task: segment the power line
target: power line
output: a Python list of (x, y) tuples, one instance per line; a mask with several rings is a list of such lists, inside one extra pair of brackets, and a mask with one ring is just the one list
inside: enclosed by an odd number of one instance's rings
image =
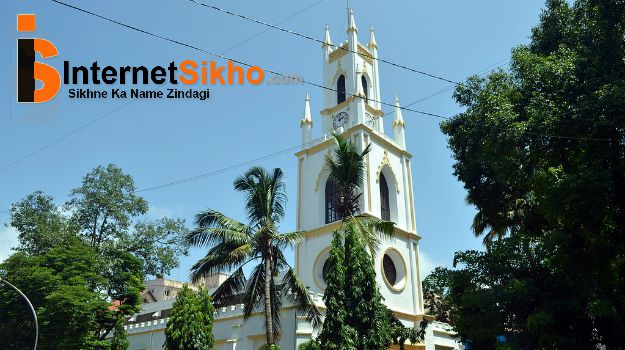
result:
[[(317, 39), (308, 35), (304, 34), (272, 24), (244, 15), (231, 11), (220, 8), (216, 6), (207, 4), (197, 0), (186, 0), (188, 1), (207, 8), (211, 9), (236, 17), (246, 20), (296, 36), (323, 44), (328, 44), (321, 40)], [(333, 48), (347, 51), (353, 53), (387, 64), (419, 74), (447, 82), (457, 85), (462, 84), (449, 79), (429, 73), (383, 59), (372, 56), (364, 52), (357, 52), (345, 47), (339, 47), (333, 44), (330, 44)]]
[(11, 162), (6, 164), (0, 168), (0, 170), (4, 170), (34, 155), (71, 136), (92, 125), (98, 122), (134, 102), (136, 100), (131, 100), (123, 105), (116, 108), (100, 116), (81, 126), (46, 144), (35, 150)]
[[(319, 0), (302, 9), (277, 22), (276, 24), (281, 24), (291, 19), (296, 17), (318, 5), (326, 0)], [(262, 31), (261, 31), (254, 35), (249, 37), (250, 38), (245, 39), (226, 50), (221, 52), (223, 54), (227, 53), (254, 39), (271, 30), (268, 28)]]
[[(253, 67), (253, 65), (246, 62), (228, 57), (222, 54), (215, 53), (190, 44), (154, 33), (148, 31), (98, 14), (58, 0), (50, 0), (53, 2), (76, 10), (104, 20), (139, 32), (151, 36), (198, 51), (248, 67)], [(432, 113), (399, 106), (400, 109), (416, 113), (444, 119), (447, 117)], [(300, 81), (303, 83), (323, 89), (335, 92), (339, 92), (336, 89), (302, 79)], [(268, 69), (262, 69), (265, 71), (284, 78), (290, 78), (289, 75)], [(368, 100), (374, 102), (387, 106), (394, 107), (394, 104), (369, 98)]]
[[(17, 159), (10, 163), (5, 164), (4, 166), (0, 167), (0, 171), (8, 168), (22, 161), (35, 155), (40, 152), (65, 139), (100, 121), (105, 118), (122, 109), (137, 101), (138, 100), (134, 99), (120, 107), (104, 114), (77, 128), (41, 147)], [(292, 14), (277, 23), (282, 23), (298, 16), (325, 1), (326, 0), (319, 0)], [(222, 52), (222, 54), (229, 52), (252, 40), (270, 30), (266, 29), (238, 43)]]

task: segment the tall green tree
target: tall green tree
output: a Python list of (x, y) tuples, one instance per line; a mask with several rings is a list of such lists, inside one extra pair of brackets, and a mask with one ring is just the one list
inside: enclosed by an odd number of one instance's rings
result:
[[(261, 308), (264, 312), (267, 345), (274, 345), (281, 329), (279, 314), (284, 298), (298, 305), (298, 310), (317, 328), (320, 323), (320, 315), (306, 289), (288, 263), (283, 253), (284, 248), (295, 244), (301, 238), (302, 232), (279, 233), (278, 225), (283, 217), (287, 197), (285, 192), (283, 173), (279, 168), (269, 172), (259, 167), (253, 167), (243, 175), (235, 179), (234, 188), (245, 195), (245, 207), (249, 224), (244, 224), (212, 209), (198, 213), (196, 217), (196, 229), (189, 233), (188, 241), (191, 246), (208, 247), (206, 256), (193, 265), (191, 272), (192, 279), (196, 280), (206, 275), (221, 271), (235, 270), (215, 292), (213, 296), (216, 306), (226, 305), (239, 295), (244, 303), (244, 316), (247, 320), (255, 309)], [(246, 278), (243, 268), (247, 263), (255, 263), (250, 276)], [(276, 276), (283, 271), (283, 277), (280, 282), (276, 284)]]
[[(332, 181), (338, 187), (339, 201), (336, 205), (338, 215), (342, 220), (341, 225), (333, 240), (332, 249), (336, 263), (331, 260), (330, 275), (337, 275), (329, 277), (333, 287), (327, 287), (324, 296), (327, 309), (324, 327), (319, 337), (322, 346), (350, 349), (387, 349), (391, 341), (388, 312), (376, 282), (373, 258), (377, 253), (381, 236), (392, 236), (395, 224), (371, 217), (360, 215), (359, 205), (367, 155), (370, 150), (370, 145), (361, 151), (346, 138), (335, 135), (337, 146), (332, 155), (326, 156), (326, 165), (329, 170), (328, 181)], [(344, 249), (341, 256), (336, 254), (336, 249)], [(341, 282), (336, 278), (345, 278)]]
[(124, 327), (125, 322), (125, 318), (120, 314), (117, 319), (114, 329), (114, 333), (111, 341), (110, 350), (127, 350), (129, 346), (129, 342), (127, 338), (127, 333)]
[[(143, 280), (146, 275), (164, 276), (173, 268), (178, 267), (178, 257), (187, 253), (187, 246), (184, 238), (187, 231), (182, 220), (164, 218), (157, 220), (141, 220), (140, 216), (148, 211), (147, 202), (136, 194), (133, 179), (116, 166), (111, 165), (98, 167), (85, 176), (82, 184), (71, 193), (70, 200), (63, 205), (55, 204), (53, 198), (37, 190), (12, 206), (10, 223), (19, 232), (19, 245), (17, 249), (23, 259), (41, 259), (72, 242), (78, 240), (89, 247), (93, 258), (93, 266), (97, 266), (98, 279), (89, 279), (86, 286), (91, 292), (92, 304), (103, 306), (97, 302), (103, 297), (108, 301), (102, 309), (95, 311), (86, 318), (80, 318), (78, 313), (74, 322), (89, 324), (94, 316), (97, 329), (91, 335), (92, 347), (105, 348), (110, 346), (109, 337), (120, 317), (132, 315), (140, 309), (141, 302), (140, 293), (143, 288)], [(42, 332), (57, 332), (58, 339), (71, 336), (54, 327), (62, 323), (42, 323)], [(37, 283), (21, 285), (26, 295), (37, 294)], [(7, 265), (6, 273), (10, 276), (19, 265)], [(56, 279), (61, 269), (46, 270)], [(116, 308), (107, 308), (112, 301), (116, 304)], [(88, 303), (76, 296), (76, 301)], [(56, 294), (60, 303), (62, 295)]]
[(213, 324), (213, 316), (215, 312), (209, 293), (204, 289), (194, 292), (185, 284), (180, 292), (176, 297), (165, 331), (165, 340), (164, 349), (169, 350), (208, 350), (213, 349), (214, 337), (212, 332)]
[[(108, 308), (109, 304), (104, 295), (90, 289), (89, 285), (102, 283), (102, 278), (99, 273), (100, 264), (91, 248), (76, 238), (67, 238), (61, 245), (48, 249), (44, 254), (32, 255), (21, 252), (13, 254), (0, 265), (0, 275), (25, 293), (34, 306), (39, 320), (39, 349), (92, 349), (98, 342), (97, 333), (99, 329), (97, 314)], [(0, 349), (32, 349), (34, 337), (34, 321), (28, 306), (19, 294), (12, 289), (0, 285)]]
[(69, 220), (61, 214), (54, 202), (52, 197), (46, 195), (39, 190), (28, 195), (20, 201), (13, 204), (10, 211), (11, 213), (10, 226), (13, 226), (18, 232), (19, 245), (16, 249), (31, 254), (37, 254), (42, 253), (55, 246), (63, 240), (64, 236), (75, 232), (69, 226)]
[(383, 303), (383, 298), (380, 294), (373, 262), (364, 242), (360, 241), (361, 237), (356, 227), (351, 227), (354, 223), (350, 222), (345, 229), (345, 245), (350, 247), (351, 258), (349, 262), (345, 261), (345, 302), (347, 309), (346, 323), (356, 330), (355, 349), (372, 350), (387, 350), (391, 342), (390, 325), (388, 309)]
[[(531, 348), (543, 349), (592, 348), (597, 344), (620, 349), (625, 342), (625, 158), (625, 3), (620, 0), (578, 0), (571, 4), (563, 0), (549, 0), (538, 26), (533, 30), (530, 44), (514, 48), (509, 72), (497, 71), (484, 78), (472, 77), (456, 89), (455, 98), (466, 110), (442, 125), (443, 132), (449, 136), (449, 145), (455, 159), (454, 172), (468, 191), (467, 201), (478, 209), (472, 227), (475, 235), (484, 236), (488, 247), (485, 253), (465, 252), (457, 256), (459, 272), (454, 276), (452, 295), (460, 312), (455, 322), (462, 337), (479, 339), (514, 332), (531, 343)], [(482, 325), (504, 321), (500, 329), (491, 328), (481, 336), (477, 324), (470, 326), (470, 313), (484, 315)], [(525, 266), (503, 264), (509, 270), (502, 270), (491, 262), (500, 260), (508, 253)], [(490, 243), (501, 238), (501, 244)]]
[(326, 291), (323, 298), (327, 310), (326, 312), (322, 330), (318, 338), (321, 348), (329, 350), (352, 350), (356, 349), (356, 330), (347, 321), (349, 311), (347, 307), (345, 291), (345, 277), (346, 269), (344, 260), (345, 256), (342, 234), (337, 231), (333, 233), (333, 238), (328, 260), (330, 274), (329, 272), (326, 277)]

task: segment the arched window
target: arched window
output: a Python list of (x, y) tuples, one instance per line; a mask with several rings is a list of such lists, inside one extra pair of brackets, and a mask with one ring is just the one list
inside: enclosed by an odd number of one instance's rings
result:
[(367, 80), (364, 75), (362, 77), (361, 75), (362, 88), (365, 95), (365, 99), (368, 100), (368, 85)]
[(346, 94), (345, 79), (344, 75), (342, 75), (338, 78), (337, 85), (337, 89), (336, 87), (337, 93), (337, 104), (339, 104), (345, 101), (346, 99)]
[(328, 179), (325, 186), (325, 223), (330, 223), (341, 219), (340, 215), (338, 211), (338, 207), (340, 202), (340, 195), (338, 187), (334, 182)]
[(383, 174), (380, 174), (380, 192), (381, 212), (381, 216), (382, 220), (390, 221), (390, 203), (388, 186), (385, 178)]

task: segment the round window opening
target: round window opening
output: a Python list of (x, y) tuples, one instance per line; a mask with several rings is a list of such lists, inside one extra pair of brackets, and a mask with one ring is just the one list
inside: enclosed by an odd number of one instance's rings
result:
[(392, 258), (387, 254), (385, 254), (383, 258), (383, 267), (385, 276), (387, 281), (393, 286), (397, 283), (397, 271), (394, 263)]
[(388, 248), (382, 256), (381, 266), (382, 270), (383, 278), (389, 288), (395, 292), (399, 292), (403, 290), (406, 284), (406, 265), (404, 260), (399, 251), (393, 248)]

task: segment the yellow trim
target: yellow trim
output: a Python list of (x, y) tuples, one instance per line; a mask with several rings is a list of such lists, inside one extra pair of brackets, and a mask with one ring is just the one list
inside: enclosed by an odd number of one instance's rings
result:
[[(370, 136), (372, 140), (382, 144), (386, 148), (391, 149), (395, 154), (402, 155), (410, 159), (413, 156), (407, 151), (402, 149), (397, 145), (388, 140), (379, 134), (379, 132), (364, 124), (357, 124), (344, 132), (342, 135), (349, 136), (359, 131), (363, 130), (367, 131)], [(294, 154), (298, 157), (300, 157), (305, 154), (309, 155), (314, 154), (326, 148), (331, 145), (334, 145), (334, 138), (328, 138), (328, 139), (313, 146), (307, 149), (302, 150)]]
[(349, 51), (347, 42), (344, 43), (344, 44), (339, 47), (337, 47), (329, 54), (328, 58), (328, 62), (331, 63), (337, 60), (346, 55)]
[(410, 194), (410, 208), (411, 212), (412, 230), (416, 232), (416, 220), (414, 208), (413, 190), (412, 185), (412, 177), (410, 163), (408, 159), (405, 159), (406, 163), (408, 174), (409, 196)]
[(346, 100), (332, 107), (326, 108), (320, 111), (320, 114), (323, 116), (331, 115), (340, 110), (348, 107), (351, 102), (357, 97), (353, 95), (346, 97)]
[(375, 117), (380, 117), (384, 115), (385, 114), (382, 110), (374, 108), (367, 103), (365, 105), (365, 110)]
[(360, 56), (367, 62), (372, 65), (373, 65), (373, 56), (369, 51), (369, 50), (359, 43), (358, 42), (358, 46), (357, 51)]
[[(382, 277), (388, 288), (395, 292), (402, 292), (408, 284), (408, 270), (406, 265), (405, 260), (400, 252), (396, 248), (392, 247), (388, 247), (381, 255), (380, 264), (381, 273)], [(399, 257), (403, 266), (404, 270), (404, 278), (403, 285), (399, 288), (397, 288), (389, 282), (386, 276), (384, 271), (383, 260), (385, 255), (391, 250), (395, 252)], [(393, 261), (392, 257), (391, 258)]]
[[(334, 222), (327, 224), (305, 232), (304, 236), (307, 238), (312, 238), (321, 235), (329, 233), (339, 229), (343, 221), (339, 220)], [(395, 234), (398, 234), (404, 237), (410, 238), (418, 241), (422, 238), (416, 233), (407, 231), (395, 226), (394, 228)], [(363, 215), (368, 216), (374, 216), (367, 213), (363, 213)]]
[(400, 192), (399, 185), (396, 174), (393, 170), (389, 159), (387, 150), (384, 150), (384, 155), (382, 160), (378, 167), (376, 175), (376, 183), (378, 183), (379, 184), (381, 172), (385, 166), (389, 168), (390, 171), (393, 176), (393, 179), (395, 183), (396, 192), (399, 194)]
[(437, 329), (433, 329), (433, 333), (436, 333), (444, 335), (452, 336), (457, 336), (457, 333), (455, 332), (444, 330)]
[[(370, 174), (371, 172), (370, 165), (370, 156), (371, 155), (367, 154), (366, 159), (366, 170), (367, 182), (368, 204), (368, 210), (372, 212), (372, 198)], [(365, 147), (370, 144), (369, 143), (369, 138), (368, 134), (364, 134), (364, 141)]]

